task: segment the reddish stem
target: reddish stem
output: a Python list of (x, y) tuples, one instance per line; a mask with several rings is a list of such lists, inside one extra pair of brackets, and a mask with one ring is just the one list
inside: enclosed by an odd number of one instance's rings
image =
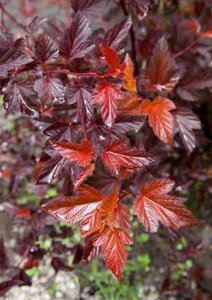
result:
[(72, 72), (68, 70), (64, 69), (60, 69), (62, 70), (49, 70), (48, 72), (51, 74), (63, 74), (72, 75), (78, 77), (92, 77), (104, 79), (105, 78), (111, 77), (110, 75), (106, 74), (100, 75), (102, 74), (98, 74), (94, 72), (86, 72), (82, 73), (76, 72)]
[[(139, 73), (137, 62), (136, 44), (135, 39), (136, 41), (135, 37), (135, 34), (133, 29), (133, 25), (132, 24), (130, 31), (130, 35), (132, 51), (132, 57), (135, 63), (135, 75), (138, 75)], [(125, 0), (120, 0), (120, 4), (125, 16), (128, 16), (128, 13), (126, 5)]]
[(172, 55), (175, 57), (175, 58), (181, 56), (190, 50), (198, 43), (199, 39), (199, 37), (197, 38), (189, 45), (183, 49), (178, 52)]

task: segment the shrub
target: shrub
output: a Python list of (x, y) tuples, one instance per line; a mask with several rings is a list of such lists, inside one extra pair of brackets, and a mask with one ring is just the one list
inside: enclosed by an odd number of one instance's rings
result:
[[(36, 249), (32, 247), (51, 220), (47, 213), (60, 221), (70, 224), (78, 223), (84, 243), (84, 247), (78, 245), (68, 251), (78, 251), (84, 260), (90, 261), (101, 254), (107, 268), (109, 268), (120, 282), (127, 256), (126, 246), (133, 243), (130, 231), (130, 215), (135, 214), (145, 230), (152, 233), (157, 231), (160, 224), (167, 229), (171, 237), (176, 229), (201, 223), (172, 192), (175, 180), (178, 185), (185, 179), (184, 170), (185, 162), (205, 141), (201, 132), (201, 123), (197, 114), (201, 103), (207, 103), (209, 93), (206, 89), (212, 86), (211, 72), (209, 62), (211, 58), (209, 41), (212, 35), (208, 28), (210, 9), (207, 1), (178, 1), (125, 0), (115, 1), (96, 0), (66, 1), (59, 0), (52, 4), (60, 7), (60, 15), (66, 14), (60, 22), (36, 17), (38, 1), (33, 4), (29, 1), (21, 1), (22, 5), (20, 13), (27, 18), (23, 23), (13, 16), (6, 1), (1, 1), (0, 7), (8, 23), (1, 23), (0, 44), (0, 85), (5, 109), (11, 114), (20, 112), (25, 116), (20, 119), (19, 127), (11, 129), (15, 135), (24, 125), (33, 133), (24, 142), (21, 136), (16, 138), (23, 144), (14, 154), (13, 159), (17, 159), (16, 172), (20, 172), (18, 186), (21, 187), (21, 179), (32, 177), (32, 168), (37, 160), (33, 175), (37, 184), (36, 193), (41, 193), (38, 199), (26, 191), (26, 201), (15, 205), (10, 211), (15, 217), (30, 225), (29, 244), (24, 253), (24, 263), (20, 265), (19, 273), (6, 286), (12, 285), (21, 277), (24, 283), (23, 274), (28, 265), (36, 264), (32, 248), (42, 258), (42, 247), (51, 247), (56, 235), (68, 236), (71, 229), (63, 226), (56, 231), (51, 230), (53, 241), (38, 243)], [(5, 164), (2, 169), (2, 176), (5, 180), (10, 179), (10, 193), (15, 194), (14, 180), (16, 176)], [(58, 257), (54, 257), (53, 264), (55, 268), (70, 269)], [(17, 27), (16, 36), (8, 31), (11, 23)], [(47, 196), (45, 185), (56, 186)], [(42, 146), (42, 152), (38, 157), (37, 150)], [(38, 209), (39, 198), (43, 199)]]

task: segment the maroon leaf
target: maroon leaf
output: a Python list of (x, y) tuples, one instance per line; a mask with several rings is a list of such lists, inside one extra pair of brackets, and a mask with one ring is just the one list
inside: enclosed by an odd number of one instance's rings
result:
[(77, 112), (79, 117), (83, 124), (91, 120), (93, 115), (93, 108), (91, 98), (92, 91), (90, 87), (86, 84), (78, 81), (74, 81), (69, 85), (67, 93), (67, 99), (68, 103), (70, 98), (71, 102), (72, 103), (77, 103)]
[(9, 267), (9, 260), (7, 256), (6, 250), (3, 239), (0, 239), (0, 270), (3, 270)]
[(180, 77), (179, 73), (176, 69), (174, 61), (169, 51), (167, 42), (165, 38), (161, 38), (156, 45), (153, 51), (153, 55), (152, 56), (149, 64), (147, 68), (142, 75), (143, 84), (147, 90), (154, 92), (168, 92), (172, 91), (175, 86), (178, 82)]
[(22, 66), (27, 64), (33, 61), (33, 59), (25, 54), (24, 51), (24, 41), (23, 39), (19, 39), (15, 41), (13, 39), (13, 35), (8, 33), (5, 33), (1, 32), (0, 35), (0, 43), (1, 47), (0, 54), (0, 78), (3, 78), (8, 77), (8, 72)]
[(108, 0), (85, 0), (77, 1), (79, 0), (74, 0), (73, 2), (72, 0), (72, 5), (75, 11), (75, 12), (79, 12), (86, 16), (86, 18), (88, 18), (92, 20), (93, 17), (98, 17), (101, 10), (102, 12), (104, 8), (107, 4)]
[(55, 78), (47, 76), (43, 76), (43, 77), (35, 81), (34, 88), (36, 92), (37, 92), (42, 104), (45, 106), (48, 106), (53, 103), (60, 103), (65, 101), (64, 97), (65, 93), (65, 89), (63, 85), (61, 80), (59, 78)]
[(141, 20), (146, 17), (151, 5), (151, 1), (149, 0), (134, 0), (130, 1), (128, 0), (130, 6), (132, 6), (132, 7), (139, 19), (140, 20)]
[(200, 90), (207, 88), (212, 88), (212, 74), (210, 71), (204, 70), (204, 73), (197, 74), (191, 75), (192, 73), (191, 69), (185, 76), (183, 80), (179, 84), (177, 90), (178, 95), (184, 100), (189, 101), (198, 101), (198, 96), (197, 91)]
[(114, 50), (119, 50), (120, 44), (127, 36), (131, 27), (132, 23), (131, 17), (129, 16), (117, 24), (112, 28), (108, 30), (105, 34), (104, 41), (103, 43), (108, 46), (112, 48)]
[(197, 143), (196, 140), (195, 134), (194, 134), (193, 130), (199, 130), (201, 129), (201, 125), (200, 121), (196, 115), (191, 111), (187, 109), (182, 109), (177, 110), (174, 115), (179, 132), (179, 133), (185, 147), (189, 154), (195, 149)]
[(35, 105), (36, 94), (32, 86), (29, 82), (23, 81), (10, 81), (4, 90), (4, 108), (11, 112), (23, 112), (29, 115), (35, 115), (36, 113), (36, 103)]
[(70, 28), (66, 30), (63, 38), (60, 44), (60, 55), (67, 59), (68, 63), (77, 58), (82, 58), (91, 51), (94, 47), (94, 45), (89, 42), (87, 42), (87, 40), (90, 34), (90, 29), (88, 21), (83, 15), (79, 14), (77, 14), (73, 20), (73, 21)]
[(55, 44), (51, 38), (48, 36), (43, 34), (41, 35), (40, 35), (35, 44), (35, 56), (41, 63), (46, 62), (57, 58), (57, 55), (58, 51)]

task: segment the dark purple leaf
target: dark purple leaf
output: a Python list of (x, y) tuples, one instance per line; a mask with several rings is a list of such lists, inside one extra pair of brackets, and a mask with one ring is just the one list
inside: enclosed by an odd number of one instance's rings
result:
[(3, 89), (4, 95), (4, 108), (11, 112), (23, 112), (29, 115), (36, 115), (36, 105), (35, 101), (36, 97), (36, 93), (33, 89), (33, 87), (29, 82), (23, 81), (10, 81), (4, 90)]
[(93, 108), (91, 100), (92, 90), (87, 84), (78, 81), (74, 81), (69, 85), (68, 90), (66, 97), (68, 102), (69, 102), (69, 98), (72, 104), (73, 102), (77, 103), (77, 113), (81, 121), (84, 123), (91, 120), (92, 118), (93, 112)]
[(77, 126), (71, 123), (65, 123), (55, 122), (50, 126), (45, 129), (44, 132), (47, 135), (53, 140), (74, 140), (76, 134), (77, 128)]
[(61, 103), (65, 101), (65, 89), (63, 85), (61, 80), (59, 78), (55, 78), (47, 76), (43, 76), (43, 77), (35, 81), (34, 88), (36, 92), (37, 92), (42, 104), (45, 106), (49, 106), (50, 104)]
[(33, 59), (25, 54), (24, 51), (24, 41), (23, 39), (19, 39), (15, 41), (13, 39), (13, 34), (3, 33), (1, 31), (0, 36), (0, 78), (3, 78), (8, 77), (8, 72), (15, 69), (27, 64), (33, 61)]
[(115, 135), (125, 134), (128, 132), (132, 131), (136, 132), (143, 126), (144, 122), (144, 118), (140, 116), (127, 116), (122, 115), (124, 116), (118, 116), (116, 119), (115, 123), (113, 124), (112, 131), (114, 134)]
[(35, 44), (35, 56), (40, 62), (44, 62), (55, 59), (57, 58), (58, 49), (57, 51), (56, 46), (52, 39), (49, 36), (42, 34), (37, 40)]
[(189, 101), (198, 101), (198, 96), (197, 91), (200, 90), (207, 88), (212, 88), (212, 75), (211, 71), (204, 70), (203, 74), (202, 72), (198, 74), (193, 75), (191, 69), (185, 76), (181, 83), (178, 85), (177, 92), (180, 97), (184, 100)]
[(130, 1), (128, 0), (129, 5), (132, 7), (139, 20), (141, 20), (146, 17), (149, 10), (151, 6), (151, 2), (153, 1), (149, 0), (130, 0)]
[(54, 268), (55, 272), (57, 272), (61, 270), (66, 271), (72, 271), (73, 269), (73, 268), (68, 266), (62, 258), (58, 257), (53, 257), (51, 263), (52, 267)]
[(91, 19), (92, 22), (93, 17), (97, 17), (101, 14), (98, 13), (103, 10), (107, 4), (108, 2), (108, 0), (83, 0), (77, 1), (79, 0), (74, 0), (73, 2), (72, 0), (72, 5), (75, 11), (75, 12), (79, 12), (86, 16), (86, 18)]
[(108, 46), (114, 50), (119, 50), (120, 44), (128, 35), (130, 29), (132, 25), (132, 21), (130, 16), (129, 16), (117, 24), (112, 28), (108, 30), (105, 34), (104, 40), (104, 44)]
[(6, 248), (5, 248), (3, 239), (0, 239), (0, 270), (3, 269), (5, 269), (9, 267), (9, 262), (6, 252)]
[(185, 147), (189, 154), (195, 149), (196, 145), (196, 138), (194, 133), (193, 130), (199, 130), (201, 129), (201, 125), (200, 121), (196, 115), (191, 111), (190, 110), (181, 108), (182, 109), (177, 110), (174, 115), (179, 132), (181, 138)]
[(64, 57), (69, 62), (77, 58), (82, 58), (91, 51), (94, 47), (94, 45), (87, 41), (90, 34), (90, 29), (88, 20), (82, 15), (81, 14), (77, 14), (73, 20), (73, 21), (70, 28), (66, 30), (60, 44), (60, 55)]

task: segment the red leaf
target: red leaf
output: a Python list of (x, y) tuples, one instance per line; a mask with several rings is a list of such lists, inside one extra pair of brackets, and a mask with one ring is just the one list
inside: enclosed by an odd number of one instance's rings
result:
[(153, 130), (156, 136), (162, 141), (169, 144), (172, 144), (172, 136), (173, 132), (174, 120), (172, 115), (170, 111), (175, 109), (176, 107), (174, 103), (170, 100), (169, 99), (158, 96), (152, 102), (148, 99), (144, 99), (139, 107), (141, 115), (148, 116), (149, 123)]
[(60, 221), (63, 221), (71, 224), (79, 222), (87, 218), (90, 214), (95, 212), (101, 201), (103, 197), (102, 193), (96, 190), (90, 186), (84, 184), (79, 187), (78, 192), (76, 195), (70, 197), (66, 197), (62, 199), (55, 199), (48, 202), (42, 205), (42, 208), (50, 213), (54, 217)]
[(108, 66), (108, 72), (111, 76), (116, 77), (120, 76), (123, 71), (123, 65), (122, 65), (118, 56), (115, 51), (111, 48), (105, 45), (101, 45), (101, 49), (102, 53), (104, 56), (106, 62)]
[(23, 209), (20, 209), (17, 211), (15, 216), (19, 218), (27, 217), (31, 215), (31, 213), (30, 209), (26, 208), (21, 208)]
[(102, 157), (104, 163), (107, 168), (113, 173), (117, 175), (120, 173), (120, 168), (122, 167), (130, 169), (139, 168), (146, 166), (154, 161), (156, 159), (150, 154), (145, 152), (145, 151), (130, 147), (127, 141), (125, 140), (116, 140), (112, 142), (111, 142), (107, 149), (103, 152)]
[(142, 76), (144, 86), (148, 91), (157, 92), (168, 92), (172, 91), (175, 86), (178, 82), (180, 77), (179, 73), (175, 67), (174, 60), (169, 52), (168, 45), (165, 39), (162, 37), (156, 45), (153, 51), (153, 55), (147, 68), (144, 72)]
[(129, 245), (133, 244), (133, 243), (129, 235), (121, 229), (119, 228), (114, 228), (106, 227), (98, 239), (94, 242), (94, 246), (99, 247), (101, 247), (101, 252), (103, 256), (106, 265), (114, 274), (121, 283), (122, 275), (127, 256), (127, 253), (125, 249), (124, 245)]
[(89, 165), (93, 157), (93, 148), (91, 144), (88, 140), (83, 140), (82, 139), (81, 144), (77, 144), (69, 142), (63, 141), (51, 141), (51, 145), (64, 157), (70, 160), (71, 161), (76, 161), (79, 166), (85, 167)]
[(173, 196), (166, 194), (173, 188), (174, 182), (168, 179), (157, 179), (145, 184), (141, 189), (140, 194), (136, 199), (134, 203), (134, 209), (135, 213), (142, 224), (143, 224), (147, 231), (153, 232), (157, 231), (159, 226), (159, 222), (165, 226), (177, 229), (188, 226), (196, 225), (200, 223), (200, 221), (194, 217), (192, 213), (178, 200)]
[(182, 108), (178, 110), (174, 114), (180, 136), (182, 140), (185, 147), (189, 154), (195, 149), (196, 145), (196, 138), (194, 133), (193, 130), (199, 130), (201, 129), (201, 125), (200, 121), (196, 115), (191, 111), (187, 109), (182, 109)]
[(88, 42), (87, 41), (88, 38), (90, 34), (90, 29), (88, 21), (83, 15), (78, 13), (73, 20), (73, 21), (70, 28), (66, 30), (63, 38), (60, 45), (60, 55), (66, 58), (68, 62), (70, 62), (75, 59), (78, 58), (82, 58), (94, 48), (94, 45)]
[(120, 88), (115, 84), (111, 82), (99, 82), (96, 86), (94, 93), (93, 99), (94, 103), (100, 104), (100, 108), (101, 114), (105, 124), (109, 127), (113, 127), (112, 126), (116, 117), (117, 104), (117, 100), (121, 99), (122, 94)]
[(85, 180), (87, 177), (93, 174), (95, 168), (95, 164), (90, 164), (86, 169), (81, 172), (76, 181), (74, 184), (74, 191), (76, 191), (79, 187)]

